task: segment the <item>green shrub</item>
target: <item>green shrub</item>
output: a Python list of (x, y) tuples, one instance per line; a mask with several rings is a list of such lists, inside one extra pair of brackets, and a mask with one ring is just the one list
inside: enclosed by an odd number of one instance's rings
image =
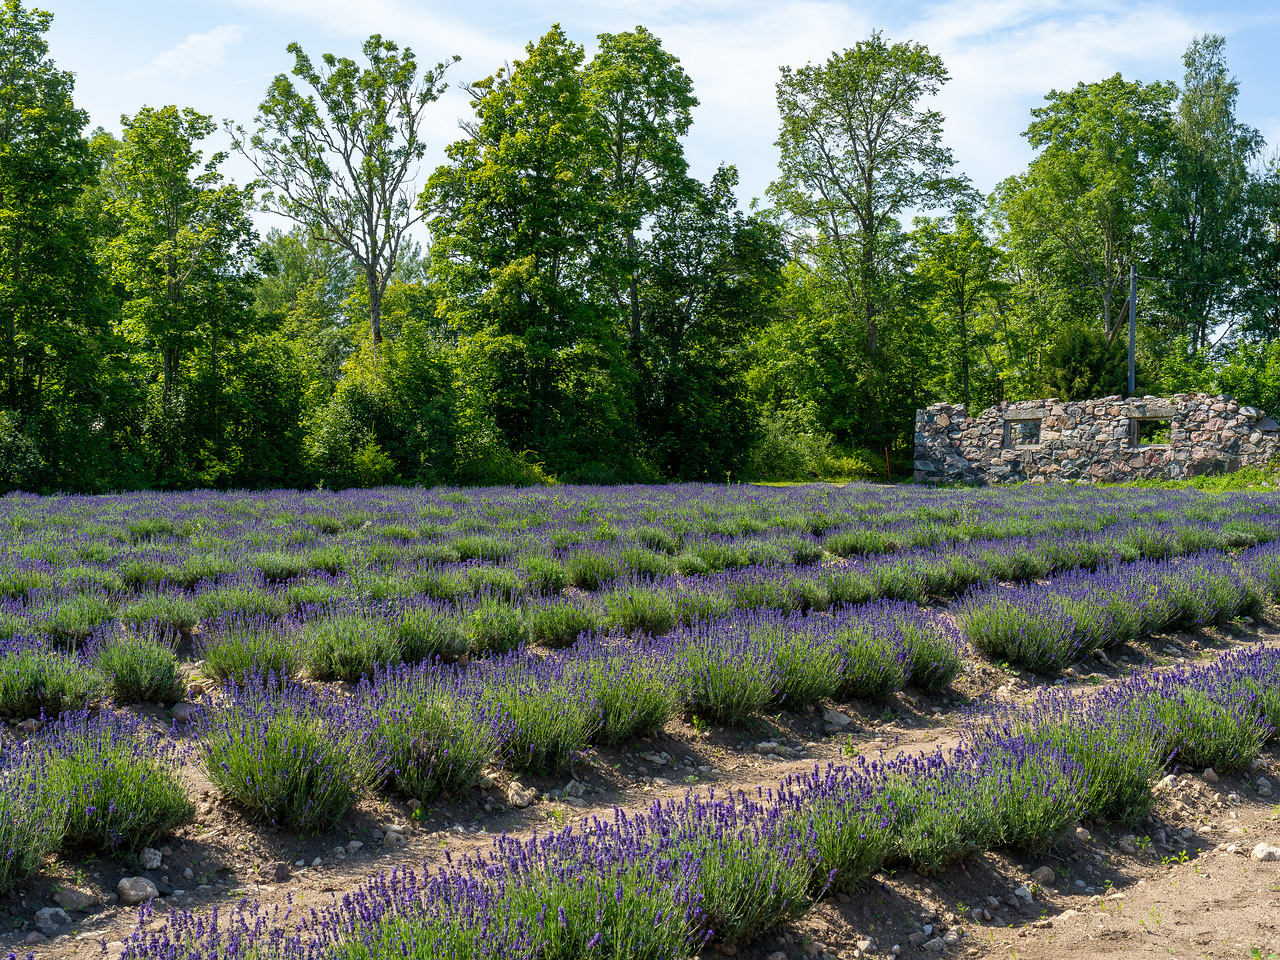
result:
[(604, 601), (608, 613), (607, 623), (628, 634), (640, 633), (658, 636), (668, 633), (677, 621), (677, 610), (672, 594), (667, 590), (651, 588), (616, 589), (605, 596)]
[(475, 655), (494, 654), (503, 654), (515, 649), (527, 639), (526, 627), (520, 612), (507, 604), (491, 600), (485, 600), (465, 619), (464, 629), (470, 651)]
[(303, 575), (311, 569), (310, 560), (304, 556), (276, 551), (253, 553), (247, 559), (248, 564), (259, 571), (267, 583), (283, 582)]
[(378, 667), (399, 662), (401, 653), (400, 646), (386, 622), (361, 615), (340, 615), (304, 625), (301, 631), (301, 642), (305, 651), (308, 672), (313, 679), (354, 681), (363, 676), (372, 677)]
[(64, 845), (101, 850), (140, 850), (190, 820), (195, 812), (179, 778), (175, 743), (160, 735), (149, 733), (136, 721), (104, 713), (95, 719), (83, 714), (65, 718), (47, 731), (51, 754), (50, 771), (55, 790), (69, 797)]
[(106, 679), (113, 699), (118, 703), (161, 702), (171, 703), (181, 699), (183, 693), (182, 680), (178, 660), (172, 649), (151, 639), (136, 637), (120, 637), (109, 642), (98, 651), (96, 661), (98, 669)]
[(524, 578), (530, 589), (539, 594), (559, 594), (567, 583), (567, 574), (563, 565), (552, 558), (536, 554), (521, 558), (521, 565)]
[(409, 663), (439, 659), (445, 662), (454, 662), (471, 651), (466, 631), (453, 611), (444, 611), (426, 607), (406, 612), (395, 629), (395, 637), (400, 647), (402, 659)]
[(278, 678), (295, 678), (304, 667), (306, 656), (298, 637), (280, 625), (237, 618), (230, 618), (210, 626), (197, 638), (196, 649), (203, 661), (202, 673), (211, 678), (245, 683), (250, 676), (274, 674)]
[(0, 713), (20, 719), (44, 716), (56, 717), (65, 711), (81, 709), (100, 695), (105, 685), (101, 673), (77, 659), (39, 646), (15, 651), (10, 651), (0, 659)]
[(572, 645), (582, 634), (596, 631), (604, 625), (604, 619), (591, 607), (579, 601), (567, 599), (537, 604), (528, 608), (525, 615), (528, 634), (531, 642), (537, 645), (550, 648), (562, 648)]
[(199, 621), (199, 610), (195, 602), (184, 597), (164, 594), (144, 596), (128, 606), (121, 615), (121, 619), (127, 623), (137, 625), (152, 623), (175, 630), (189, 631)]

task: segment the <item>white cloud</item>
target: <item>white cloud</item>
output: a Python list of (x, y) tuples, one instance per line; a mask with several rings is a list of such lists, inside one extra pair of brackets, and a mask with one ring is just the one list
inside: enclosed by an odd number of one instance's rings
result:
[(192, 33), (174, 47), (161, 53), (153, 59), (148, 67), (130, 74), (134, 78), (160, 75), (190, 78), (222, 64), (225, 59), (228, 48), (242, 41), (245, 35), (244, 29), (237, 25), (223, 25), (203, 33)]

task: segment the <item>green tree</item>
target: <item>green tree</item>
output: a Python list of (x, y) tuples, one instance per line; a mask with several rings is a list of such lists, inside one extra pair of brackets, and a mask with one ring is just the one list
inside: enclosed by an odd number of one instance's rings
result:
[(1153, 265), (1163, 282), (1154, 285), (1155, 306), (1172, 319), (1173, 332), (1187, 338), (1193, 350), (1207, 350), (1216, 327), (1229, 318), (1244, 270), (1251, 163), (1265, 144), (1259, 131), (1236, 120), (1235, 109), (1239, 85), (1229, 74), (1225, 59), (1225, 39), (1214, 34), (1193, 39), (1184, 56), (1186, 73), (1173, 124), (1173, 141), (1168, 171), (1158, 184), (1158, 201), (1153, 211), (1154, 242)]
[(476, 116), (468, 137), (447, 147), (448, 164), (434, 171), (419, 202), (432, 216), (432, 277), (439, 289), (442, 310), (458, 330), (467, 401), (484, 409), (512, 449), (537, 451), (555, 472), (602, 478), (625, 465), (633, 449), (626, 353), (610, 292), (623, 286), (616, 258), (602, 250), (597, 238), (620, 235), (607, 177), (597, 161), (605, 151), (583, 79), (584, 49), (570, 42), (558, 26), (527, 48), (526, 58), (469, 87)]
[(1008, 285), (1002, 278), (1001, 252), (986, 238), (983, 222), (967, 214), (958, 214), (950, 227), (942, 220), (917, 218), (911, 239), (916, 254), (915, 273), (923, 282), (923, 305), (943, 337), (949, 361), (947, 393), (972, 409), (974, 393), (971, 374), (978, 356), (985, 361), (981, 407), (1002, 398), (1002, 370), (992, 351), (998, 349), (998, 324)]
[(644, 313), (641, 304), (637, 234), (662, 207), (683, 202), (697, 190), (686, 178), (687, 165), (680, 140), (692, 125), (691, 110), (698, 105), (691, 82), (676, 58), (662, 48), (660, 40), (642, 26), (632, 32), (599, 35), (600, 51), (585, 68), (586, 97), (604, 154), (600, 159), (612, 203), (615, 208), (622, 249), (616, 253), (623, 262), (620, 279), (625, 280), (625, 294), (619, 291), (618, 300), (625, 300), (627, 334), (633, 342), (641, 338)]
[[(1015, 258), (1048, 274), (1057, 290), (1045, 290), (1040, 309), (1071, 302), (1075, 319), (1084, 320), (1079, 312), (1089, 311), (1110, 344), (1122, 326), (1121, 304), (1127, 296), (1130, 267), (1149, 258), (1150, 224), (1170, 146), (1169, 108), (1178, 91), (1172, 83), (1126, 82), (1118, 75), (1105, 80), (1047, 94), (1048, 105), (1031, 111), (1035, 119), (1023, 134), (1039, 153), (1024, 175), (1006, 181), (996, 190), (997, 221), (1003, 226), (1002, 244), (1014, 251)], [(1092, 292), (1088, 302), (1082, 299), (1084, 290)]]
[(325, 54), (318, 69), (297, 43), (288, 46), (295, 59), (293, 74), (314, 92), (304, 94), (283, 73), (274, 79), (257, 115), (253, 135), (231, 126), (234, 145), (254, 166), (266, 190), (262, 199), (266, 207), (303, 225), (314, 236), (348, 253), (365, 277), (371, 339), (375, 346), (382, 341), (381, 306), (408, 231), (421, 217), (413, 205), (411, 181), (426, 150), (422, 129), (424, 110), (445, 91), (441, 79), (448, 63), (421, 72), (412, 51), (374, 34), (362, 46), (369, 66), (363, 68), (353, 60)]
[(26, 465), (13, 474), (0, 464), (0, 485), (91, 487), (110, 471), (113, 430), (99, 416), (104, 408), (118, 402), (120, 382), (103, 362), (114, 350), (108, 326), (113, 304), (92, 256), (92, 237), (82, 201), (95, 167), (83, 133), (87, 115), (73, 103), (73, 76), (52, 62), (45, 37), (52, 20), (51, 14), (25, 8), (19, 0), (0, 3), (0, 353), (0, 407), (5, 409), (2, 444), (25, 451), (17, 460), (1, 459)]
[(921, 109), (921, 101), (936, 95), (949, 78), (941, 59), (917, 43), (888, 44), (878, 32), (850, 49), (832, 55), (823, 65), (783, 69), (776, 91), (781, 118), (779, 175), (769, 192), (783, 213), (797, 228), (798, 253), (809, 256), (817, 246), (841, 283), (846, 314), (863, 327), (866, 354), (873, 368), (879, 364), (880, 317), (892, 310), (890, 298), (897, 286), (888, 269), (894, 258), (885, 242), (895, 237), (899, 216), (911, 210), (944, 208), (971, 196), (966, 180), (953, 174), (954, 158), (942, 142), (943, 117), (937, 110)]
[(134, 118), (122, 117), (123, 137), (105, 167), (106, 196), (104, 205), (116, 229), (102, 240), (101, 253), (113, 280), (127, 293), (122, 315), (126, 335), (138, 345), (154, 345), (161, 360), (162, 402), (170, 401), (182, 352), (207, 339), (215, 377), (220, 337), (227, 337), (226, 322), (235, 323), (241, 309), (229, 302), (239, 295), (228, 287), (248, 264), (256, 238), (249, 215), (253, 189), (224, 183), (219, 168), (227, 156), (218, 152), (201, 166), (202, 154), (194, 145), (217, 129), (209, 116), (172, 106), (159, 109), (144, 107)]
[(658, 212), (650, 238), (642, 246), (643, 280), (639, 296), (644, 316), (640, 338), (636, 343), (639, 383), (637, 410), (648, 456), (665, 477), (721, 480), (726, 474), (742, 476), (756, 433), (757, 417), (745, 382), (752, 340), (772, 317), (787, 255), (778, 228), (765, 220), (736, 211), (733, 190), (737, 175), (733, 169), (722, 167), (709, 184), (683, 203), (668, 203)]

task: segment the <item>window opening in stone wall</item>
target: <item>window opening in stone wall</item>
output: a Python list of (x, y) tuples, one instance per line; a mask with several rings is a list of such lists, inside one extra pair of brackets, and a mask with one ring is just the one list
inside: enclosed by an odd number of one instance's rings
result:
[(1040, 445), (1041, 419), (1026, 419), (1024, 420), (1010, 420), (1005, 423), (1004, 447), (1023, 447)]
[(1131, 421), (1131, 445), (1135, 447), (1169, 445), (1171, 441), (1171, 434), (1172, 422), (1168, 419), (1158, 419), (1136, 418)]

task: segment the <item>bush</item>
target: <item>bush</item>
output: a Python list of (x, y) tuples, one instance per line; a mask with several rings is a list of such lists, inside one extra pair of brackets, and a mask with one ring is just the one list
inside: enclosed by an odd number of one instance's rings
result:
[(249, 555), (248, 564), (260, 572), (267, 583), (280, 583), (301, 576), (311, 570), (311, 563), (306, 556), (275, 551), (271, 552), (261, 552)]
[(160, 702), (173, 703), (183, 696), (182, 678), (177, 657), (171, 648), (151, 639), (136, 637), (124, 637), (109, 641), (99, 649), (96, 658), (97, 667), (106, 679), (113, 699), (118, 703)]
[(478, 782), (482, 769), (497, 758), (509, 725), (490, 707), (479, 705), (449, 676), (431, 668), (399, 668), (380, 676), (375, 682), (376, 711), (380, 719), (378, 729), (388, 757), (388, 773), (396, 788), (406, 796), (428, 801), (443, 793), (456, 793), (472, 787)]
[(164, 736), (146, 731), (138, 720), (106, 713), (93, 717), (83, 713), (65, 717), (42, 735), (50, 753), (50, 773), (56, 790), (69, 797), (64, 844), (108, 851), (121, 848), (135, 852), (193, 818), (194, 809), (179, 779), (176, 745)]
[(521, 558), (521, 566), (526, 583), (531, 590), (539, 594), (559, 594), (567, 583), (567, 574), (562, 564), (550, 557), (534, 554)]
[(625, 590), (621, 589), (611, 592), (604, 598), (608, 616), (607, 620), (609, 624), (628, 634), (640, 633), (658, 636), (668, 633), (676, 623), (677, 615), (675, 604), (671, 592), (660, 588), (636, 588)]
[(630, 742), (660, 730), (675, 713), (678, 697), (669, 669), (661, 662), (661, 650), (635, 651), (625, 655), (596, 650), (587, 662), (587, 670), (600, 711), (600, 727), (595, 739), (602, 744), (618, 744)]
[(145, 596), (129, 605), (122, 613), (121, 619), (127, 623), (135, 625), (153, 624), (176, 631), (190, 631), (199, 620), (199, 610), (194, 602), (183, 597), (161, 594)]
[(566, 573), (570, 584), (580, 589), (591, 591), (598, 591), (603, 584), (616, 580), (620, 575), (620, 567), (616, 559), (592, 550), (584, 550), (571, 555), (565, 564)]
[(470, 644), (466, 632), (457, 617), (451, 610), (424, 607), (407, 611), (395, 629), (395, 637), (400, 647), (401, 658), (407, 663), (440, 660), (449, 664), (470, 653)]
[(603, 626), (604, 620), (589, 605), (573, 600), (558, 600), (531, 605), (526, 611), (525, 617), (530, 641), (537, 645), (550, 648), (561, 648), (571, 646), (582, 634), (594, 632)]
[(68, 797), (58, 789), (47, 751), (25, 751), (10, 759), (0, 780), (0, 850), (6, 854), (0, 857), (0, 893), (6, 893), (19, 883), (44, 868), (45, 858), (57, 849), (63, 838), (68, 814)]
[(766, 642), (759, 642), (745, 631), (737, 634), (716, 631), (724, 623), (701, 628), (697, 635), (683, 646), (683, 682), (690, 708), (697, 714), (717, 723), (730, 724), (741, 723), (778, 699), (781, 681), (778, 674), (776, 651)]
[(43, 631), (55, 642), (74, 644), (83, 643), (95, 630), (114, 619), (116, 607), (107, 597), (91, 594), (78, 594), (52, 607), (47, 618), (40, 624)]
[(517, 771), (549, 775), (562, 773), (587, 746), (600, 724), (600, 712), (587, 677), (551, 664), (542, 664), (519, 659), (510, 659), (497, 667), (485, 690), (492, 703), (511, 720), (512, 725), (504, 750), (505, 761)]
[(331, 618), (306, 624), (301, 630), (301, 641), (306, 653), (308, 673), (315, 680), (356, 680), (363, 676), (371, 677), (379, 666), (385, 666), (399, 662), (402, 649), (385, 622), (361, 615), (340, 615)]
[(886, 700), (906, 682), (906, 669), (904, 651), (890, 641), (863, 628), (855, 627), (842, 631), (837, 640), (838, 648), (842, 661), (836, 692), (837, 697), (881, 701)]
[(273, 674), (279, 678), (296, 677), (304, 667), (305, 655), (295, 634), (286, 626), (267, 620), (236, 617), (228, 617), (209, 625), (196, 641), (196, 651), (204, 662), (203, 673), (211, 678), (244, 682), (251, 676)]
[(74, 656), (67, 656), (39, 646), (5, 650), (0, 659), (0, 714), (21, 719), (41, 716), (56, 717), (65, 711), (81, 709), (101, 694), (105, 683), (100, 673)]
[(376, 725), (355, 698), (324, 696), (291, 683), (267, 676), (243, 685), (228, 685), (226, 699), (208, 702), (198, 723), (200, 762), (207, 776), (230, 800), (278, 825), (301, 830), (326, 830), (338, 822), (363, 790), (382, 779), (387, 760), (385, 745), (373, 736)]
[(466, 619), (464, 627), (469, 649), (474, 655), (503, 654), (516, 649), (527, 639), (525, 623), (519, 611), (506, 604), (497, 601), (485, 600)]

